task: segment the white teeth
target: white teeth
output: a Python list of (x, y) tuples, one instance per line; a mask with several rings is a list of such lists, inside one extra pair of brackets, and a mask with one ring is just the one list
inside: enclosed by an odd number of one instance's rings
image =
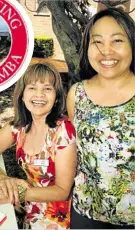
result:
[(43, 105), (46, 103), (43, 101), (33, 101), (31, 102), (38, 105), (42, 104)]
[(101, 64), (108, 66), (110, 66), (115, 64), (119, 61), (115, 60), (105, 60), (101, 61)]

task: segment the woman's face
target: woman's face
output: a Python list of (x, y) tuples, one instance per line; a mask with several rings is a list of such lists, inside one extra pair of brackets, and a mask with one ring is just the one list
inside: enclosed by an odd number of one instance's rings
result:
[(49, 77), (48, 75), (45, 79), (44, 83), (41, 83), (40, 81), (29, 83), (31, 84), (26, 85), (23, 95), (23, 100), (27, 109), (31, 112), (32, 116), (45, 117), (49, 114), (55, 102), (56, 96), (56, 92), (54, 88), (49, 79)]
[(132, 53), (131, 46), (125, 31), (124, 30), (117, 22), (113, 17), (105, 16), (97, 21), (94, 25), (90, 33), (90, 41), (88, 49), (88, 58), (91, 65), (99, 75), (105, 78), (116, 78), (120, 76), (122, 76), (128, 72), (131, 64), (132, 58)]

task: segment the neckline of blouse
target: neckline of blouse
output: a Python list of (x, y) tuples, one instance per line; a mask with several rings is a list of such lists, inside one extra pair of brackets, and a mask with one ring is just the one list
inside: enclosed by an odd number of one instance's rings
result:
[(112, 108), (118, 108), (123, 106), (127, 104), (135, 98), (135, 94), (129, 99), (126, 101), (117, 105), (111, 106), (106, 106), (97, 104), (90, 99), (87, 94), (85, 89), (83, 81), (81, 83), (80, 81), (83, 90), (85, 94), (85, 97), (95, 106), (93, 107), (105, 108), (109, 108), (107, 109)]

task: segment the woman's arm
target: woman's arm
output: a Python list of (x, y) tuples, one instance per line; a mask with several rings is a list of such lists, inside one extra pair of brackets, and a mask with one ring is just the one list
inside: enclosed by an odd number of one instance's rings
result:
[(0, 154), (10, 147), (12, 147), (10, 146), (14, 143), (14, 139), (13, 136), (11, 132), (10, 125), (8, 124), (6, 125), (2, 128), (0, 130)]
[(26, 191), (25, 200), (29, 201), (42, 202), (58, 201), (67, 200), (69, 196), (73, 183), (76, 171), (77, 158), (76, 155), (76, 145), (74, 144), (70, 144), (72, 145), (69, 145), (63, 149), (59, 150), (56, 155), (55, 163), (56, 177), (55, 181), (55, 185), (42, 188), (44, 187), (38, 187), (30, 188), (30, 189)]
[[(20, 184), (26, 188), (29, 188), (29, 186), (27, 182), (21, 179), (13, 178), (7, 176), (3, 170), (3, 169), (0, 168), (0, 203), (5, 203), (9, 202), (18, 204), (19, 202), (19, 188)], [(0, 130), (0, 154), (10, 147), (15, 143), (11, 130), (9, 123), (2, 128)]]
[[(6, 125), (2, 128), (0, 130), (0, 154), (10, 147), (14, 143), (14, 139), (11, 132), (10, 125), (8, 124)], [(10, 194), (11, 192), (9, 191), (8, 193), (8, 186), (9, 188), (11, 181), (9, 184), (9, 178), (1, 168), (0, 171), (0, 192), (1, 198), (0, 200), (2, 200), (2, 197), (6, 202), (6, 200), (9, 201), (9, 197), (11, 196)]]
[(67, 96), (67, 109), (68, 115), (71, 121), (73, 121), (74, 117), (74, 113), (75, 101), (75, 94), (77, 83), (73, 85), (70, 89)]

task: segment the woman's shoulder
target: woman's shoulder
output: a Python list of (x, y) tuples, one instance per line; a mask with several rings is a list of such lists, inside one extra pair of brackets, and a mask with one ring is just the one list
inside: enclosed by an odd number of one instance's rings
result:
[(21, 126), (17, 127), (13, 125), (15, 124), (10, 124), (10, 129), (13, 136), (16, 141), (19, 139), (17, 138), (19, 138), (24, 135), (25, 135), (26, 131), (26, 127)]
[(85, 84), (86, 85), (90, 85), (92, 84), (90, 83), (95, 84), (95, 80), (96, 76), (94, 76), (94, 77), (90, 79), (86, 79), (78, 82), (72, 85), (70, 89), (69, 90), (68, 94), (72, 95), (70, 96), (75, 95), (77, 89), (79, 88), (84, 89)]
[(63, 116), (62, 118), (57, 121), (57, 125), (58, 129), (62, 131), (62, 132), (66, 132), (69, 136), (69, 137), (73, 135), (74, 137), (75, 135), (75, 129), (72, 123), (68, 117), (69, 116)]
[[(72, 108), (74, 104), (75, 106), (76, 96), (77, 95), (79, 95), (77, 94), (83, 90), (83, 81), (79, 82), (78, 82), (72, 85), (68, 92), (67, 97), (67, 106), (68, 104), (70, 108), (70, 105)], [(72, 100), (72, 104), (71, 102)]]
[(27, 130), (26, 129), (26, 127), (20, 126), (15, 126), (15, 125), (11, 123), (10, 126), (11, 131), (16, 134), (17, 133), (23, 131)]
[(71, 97), (75, 95), (75, 93), (78, 83), (76, 83), (72, 85), (69, 90), (68, 93), (67, 97), (71, 96), (69, 97)]
[(57, 122), (57, 126), (60, 126), (64, 124), (70, 124), (72, 127), (73, 125), (71, 121), (68, 116), (64, 115), (66, 116), (61, 117)]
[(64, 116), (64, 117), (58, 120), (57, 125), (56, 131), (54, 136), (53, 141), (55, 142), (57, 150), (58, 149), (65, 148), (67, 146), (71, 144), (74, 144), (76, 141), (76, 134), (75, 129), (71, 122), (67, 116)]
[(76, 90), (78, 87), (78, 86), (82, 86), (83, 85), (83, 81), (79, 81), (81, 82), (78, 82), (74, 84), (73, 84), (69, 90), (68, 94), (75, 94)]

